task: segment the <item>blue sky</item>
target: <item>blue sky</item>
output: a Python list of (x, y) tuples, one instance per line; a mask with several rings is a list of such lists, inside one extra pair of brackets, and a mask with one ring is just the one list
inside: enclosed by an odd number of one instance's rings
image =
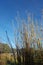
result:
[[(32, 13), (34, 14), (37, 19), (40, 19), (41, 13), (42, 8), (43, 10), (43, 0), (0, 0), (0, 40), (3, 40), (1, 41), (6, 43), (7, 42), (5, 30), (7, 30), (9, 35), (10, 39), (14, 39), (14, 33), (13, 32), (11, 23), (13, 19), (15, 21), (14, 18), (16, 15), (17, 17), (17, 11), (19, 11), (21, 15), (21, 16), (25, 17), (25, 13), (23, 13), (27, 10)], [(43, 25), (43, 22), (38, 22), (39, 24), (42, 23)], [(16, 28), (16, 26), (17, 26), (15, 22), (14, 22)]]

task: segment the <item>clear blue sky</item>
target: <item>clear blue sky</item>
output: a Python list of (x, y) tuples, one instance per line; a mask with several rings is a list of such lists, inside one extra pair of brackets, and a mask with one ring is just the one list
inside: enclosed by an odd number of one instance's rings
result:
[[(34, 13), (38, 20), (39, 18), (40, 20), (41, 10), (42, 8), (43, 10), (43, 0), (0, 0), (0, 40), (1, 40), (6, 43), (7, 41), (6, 37), (5, 30), (7, 30), (9, 35), (10, 39), (13, 39), (14, 38), (13, 34), (14, 36), (11, 24), (11, 22), (14, 18), (16, 15), (17, 11), (20, 11), (21, 12), (21, 16), (25, 16), (24, 15), (25, 14), (24, 11), (28, 10), (28, 11), (33, 13), (33, 15)], [(41, 23), (40, 21), (39, 24)], [(42, 22), (42, 24), (43, 24), (43, 23)], [(16, 25), (16, 24), (15, 23), (15, 25)], [(23, 15), (22, 15), (22, 14), (23, 14)]]

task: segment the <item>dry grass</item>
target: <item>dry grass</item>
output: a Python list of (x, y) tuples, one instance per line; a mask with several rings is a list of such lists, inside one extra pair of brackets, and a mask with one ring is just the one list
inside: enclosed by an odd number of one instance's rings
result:
[(12, 55), (9, 53), (4, 53), (0, 54), (0, 64), (2, 65), (6, 65), (7, 63), (7, 61), (14, 62), (14, 58), (13, 55)]

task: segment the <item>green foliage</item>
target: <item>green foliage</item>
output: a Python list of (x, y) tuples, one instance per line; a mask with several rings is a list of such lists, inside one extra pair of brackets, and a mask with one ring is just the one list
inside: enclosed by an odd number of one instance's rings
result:
[(11, 49), (8, 44), (6, 44), (0, 43), (0, 52), (4, 53), (8, 52), (7, 53), (11, 52)]

